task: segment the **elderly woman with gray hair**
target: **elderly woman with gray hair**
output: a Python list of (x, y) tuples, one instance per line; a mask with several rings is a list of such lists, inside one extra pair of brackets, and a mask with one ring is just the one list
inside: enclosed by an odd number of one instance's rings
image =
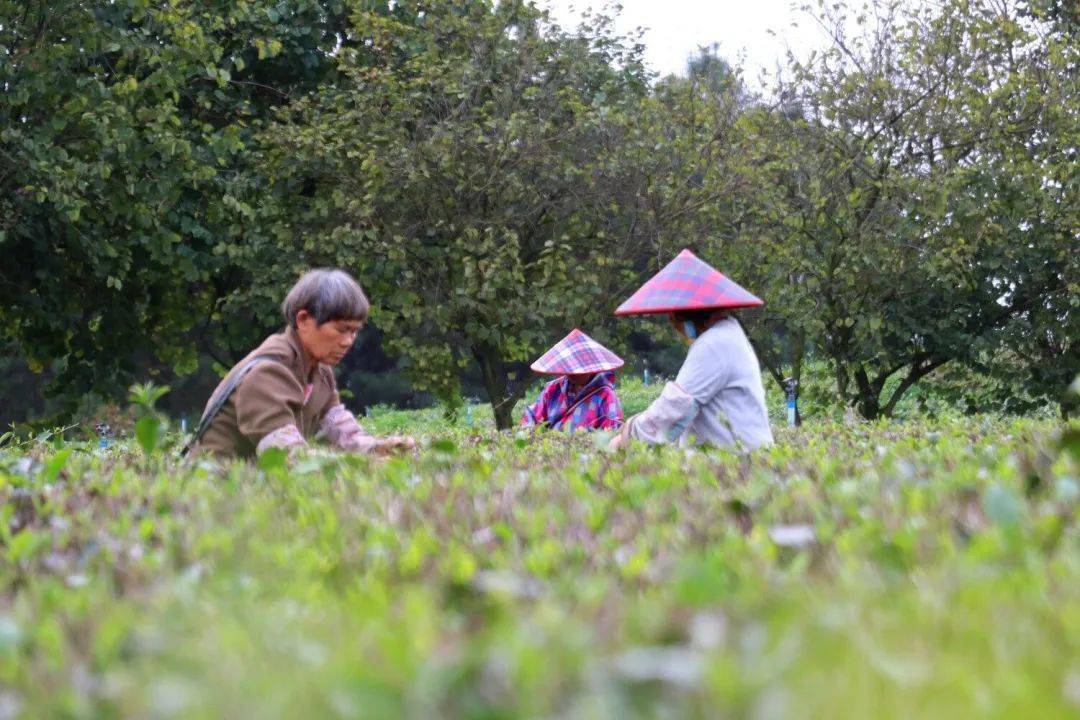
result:
[(288, 293), (281, 306), (286, 324), (285, 331), (272, 335), (230, 370), (211, 396), (189, 448), (198, 454), (251, 459), (273, 447), (290, 451), (307, 446), (314, 439), (323, 438), (333, 447), (344, 452), (381, 453), (415, 448), (412, 437), (376, 438), (367, 433), (340, 401), (332, 368), (343, 359), (368, 317), (369, 303), (359, 284), (349, 274), (337, 269), (314, 269), (303, 276)]

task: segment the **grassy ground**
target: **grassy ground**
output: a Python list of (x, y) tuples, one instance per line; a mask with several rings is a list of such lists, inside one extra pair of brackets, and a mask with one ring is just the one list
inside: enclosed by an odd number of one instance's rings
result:
[[(0, 451), (0, 717), (683, 717), (1075, 717), (1080, 711), (1080, 465), (1062, 449), (1062, 425), (1046, 419), (967, 418), (852, 425), (822, 422), (797, 431), (780, 429), (776, 447), (744, 458), (722, 451), (636, 448), (626, 454), (607, 454), (593, 436), (495, 434), (482, 408), (450, 427), (437, 410), (410, 414), (379, 410), (366, 421), (373, 430), (406, 430), (425, 438), (419, 456), (385, 461), (315, 455), (290, 463), (269, 455), (257, 466), (182, 465), (168, 453), (147, 454), (125, 442), (102, 451), (90, 445), (38, 443)], [(627, 387), (623, 402), (632, 410), (645, 403), (652, 389)]]

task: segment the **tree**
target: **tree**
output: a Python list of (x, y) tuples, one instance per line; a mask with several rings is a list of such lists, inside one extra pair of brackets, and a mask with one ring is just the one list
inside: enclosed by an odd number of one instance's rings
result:
[[(739, 222), (740, 267), (771, 301), (754, 338), (768, 348), (762, 329), (784, 328), (783, 337), (797, 340), (791, 363), (796, 366), (807, 348), (822, 353), (833, 364), (838, 393), (868, 418), (891, 414), (906, 390), (949, 361), (977, 365), (1008, 347), (1045, 347), (1057, 364), (1077, 351), (1069, 339), (1074, 318), (1076, 263), (1071, 248), (1076, 226), (1076, 196), (1065, 179), (1075, 149), (1076, 83), (1052, 76), (1066, 65), (1035, 43), (1032, 29), (994, 9), (958, 2), (911, 14), (901, 23), (886, 4), (872, 29), (854, 40), (845, 34), (845, 16), (825, 14), (824, 24), (832, 30), (835, 47), (811, 63), (794, 66), (794, 79), (779, 95), (802, 108), (801, 116), (767, 108), (748, 114), (744, 173), (758, 190)], [(730, 247), (721, 238), (713, 248), (718, 253)]]
[(647, 79), (635, 49), (609, 34), (603, 20), (592, 35), (567, 35), (526, 2), (456, 2), (396, 5), (410, 20), (357, 13), (352, 31), (364, 38), (362, 59), (352, 50), (341, 53), (342, 83), (294, 102), (264, 137), (277, 191), (292, 201), (288, 213), (272, 219), (264, 246), (246, 248), (267, 261), (269, 286), (280, 284), (300, 266), (325, 262), (357, 272), (375, 300), (373, 319), (386, 334), (389, 347), (406, 356), (413, 379), (451, 404), (459, 401), (457, 375), (469, 362), (479, 366), (499, 427), (509, 427), (514, 402), (523, 395), (528, 361), (574, 326), (591, 327), (609, 316), (640, 240), (624, 198), (638, 196), (625, 188), (633, 181), (632, 148), (651, 139), (634, 126), (647, 97)]
[(330, 54), (340, 43), (344, 4), (337, 0), (303, 0), (286, 4), (259, 0), (244, 3), (181, 1), (163, 4), (140, 0), (104, 2), (26, 0), (0, 3), (0, 248), (0, 345), (18, 344), (36, 370), (51, 366), (57, 373), (54, 389), (73, 402), (91, 389), (118, 396), (128, 384), (142, 353), (183, 373), (194, 369), (197, 345), (212, 344), (206, 334), (219, 297), (242, 283), (246, 272), (221, 253), (223, 239), (242, 236), (251, 213), (239, 200), (257, 181), (245, 158), (254, 129), (272, 106), (317, 83), (334, 69)]

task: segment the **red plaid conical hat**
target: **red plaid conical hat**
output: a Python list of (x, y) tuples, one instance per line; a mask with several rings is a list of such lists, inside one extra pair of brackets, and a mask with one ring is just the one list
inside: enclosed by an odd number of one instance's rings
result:
[(531, 365), (532, 370), (539, 373), (561, 375), (594, 373), (615, 370), (623, 365), (625, 361), (578, 329), (574, 329), (563, 339), (549, 350)]
[(763, 305), (763, 301), (749, 292), (697, 257), (689, 249), (684, 249), (680, 254), (641, 287), (615, 311), (616, 315), (650, 314), (672, 312), (681, 310), (746, 308)]

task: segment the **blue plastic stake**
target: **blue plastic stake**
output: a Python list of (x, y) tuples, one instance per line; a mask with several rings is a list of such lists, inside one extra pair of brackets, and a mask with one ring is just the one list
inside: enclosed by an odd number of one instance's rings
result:
[(796, 427), (798, 415), (797, 408), (798, 383), (792, 378), (785, 378), (782, 383), (783, 386), (786, 391), (786, 400), (787, 418), (789, 427)]

